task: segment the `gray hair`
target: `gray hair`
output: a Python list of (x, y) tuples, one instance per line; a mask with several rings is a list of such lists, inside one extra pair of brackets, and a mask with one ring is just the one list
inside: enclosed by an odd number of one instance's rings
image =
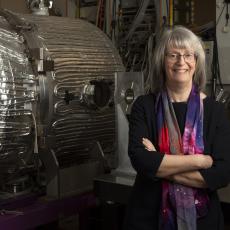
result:
[(152, 76), (151, 91), (156, 92), (161, 91), (165, 86), (166, 77), (165, 74), (165, 55), (168, 49), (172, 48), (185, 49), (193, 49), (195, 53), (196, 59), (196, 67), (193, 79), (194, 84), (197, 86), (199, 91), (203, 90), (205, 88), (206, 80), (205, 57), (205, 53), (203, 48), (202, 41), (190, 30), (182, 26), (176, 26), (169, 29), (165, 29), (159, 39), (154, 52), (152, 66)]

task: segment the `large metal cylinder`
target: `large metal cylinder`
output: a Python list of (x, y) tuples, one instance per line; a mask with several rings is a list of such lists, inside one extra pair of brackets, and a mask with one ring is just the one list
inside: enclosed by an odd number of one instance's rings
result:
[(122, 63), (117, 51), (107, 36), (94, 25), (80, 19), (76, 20), (58, 17), (25, 15), (17, 15), (4, 11), (0, 19), (0, 66), (1, 70), (0, 81), (0, 169), (1, 180), (10, 180), (17, 173), (34, 166), (34, 156), (41, 150), (55, 155), (60, 168), (86, 163), (90, 161), (90, 153), (95, 142), (99, 142), (110, 163), (114, 160), (115, 127), (113, 99), (114, 81), (114, 73), (124, 70)]

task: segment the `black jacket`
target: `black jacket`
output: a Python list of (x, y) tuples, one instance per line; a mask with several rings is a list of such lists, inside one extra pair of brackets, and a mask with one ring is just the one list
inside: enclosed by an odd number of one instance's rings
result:
[[(163, 158), (164, 154), (157, 151), (151, 154), (143, 147), (142, 138), (145, 137), (151, 141), (158, 150), (157, 139), (155, 105), (155, 97), (152, 93), (150, 95), (140, 96), (134, 103), (130, 117), (129, 128), (129, 155), (133, 166), (137, 172), (137, 176), (127, 209), (127, 214), (125, 220), (124, 230), (154, 230), (158, 229), (158, 223), (161, 198), (161, 179), (154, 177)], [(207, 216), (198, 220), (197, 230), (216, 230), (223, 229), (223, 219), (220, 204), (216, 190), (227, 185), (230, 180), (230, 125), (225, 113), (223, 105), (212, 100), (208, 97), (204, 99), (204, 128), (203, 132), (204, 138), (204, 152), (211, 155), (214, 161), (213, 165), (210, 169), (200, 170), (200, 172), (208, 186), (208, 192), (210, 199), (210, 208)], [(179, 125), (182, 133), (183, 133), (187, 103), (174, 103), (174, 107)]]

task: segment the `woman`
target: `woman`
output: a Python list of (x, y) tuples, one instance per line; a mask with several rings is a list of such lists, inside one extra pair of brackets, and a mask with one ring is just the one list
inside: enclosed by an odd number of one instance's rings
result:
[(222, 213), (216, 189), (226, 186), (230, 179), (230, 126), (225, 114), (223, 106), (205, 95), (202, 91), (205, 86), (205, 54), (199, 39), (193, 32), (181, 26), (164, 31), (155, 49), (153, 63), (152, 94), (141, 96), (134, 102), (130, 118), (129, 145), (129, 156), (133, 166), (137, 172), (136, 179), (127, 209), (124, 230), (177, 230), (218, 230), (224, 228)]

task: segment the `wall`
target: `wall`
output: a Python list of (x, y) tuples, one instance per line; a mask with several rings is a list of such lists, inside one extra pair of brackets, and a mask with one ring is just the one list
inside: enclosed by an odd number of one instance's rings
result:
[[(225, 8), (217, 26), (216, 33), (217, 31), (217, 37), (218, 45), (220, 70), (221, 76), (223, 83), (228, 84), (230, 84), (230, 22), (229, 20), (229, 24), (226, 28), (225, 26), (225, 22), (226, 6)], [(216, 18), (218, 19), (219, 16), (223, 7), (223, 1), (221, 0), (216, 0), (217, 4), (216, 5)]]
[(28, 9), (26, 4), (26, 0), (0, 0), (0, 7), (4, 9), (8, 9), (15, 12), (22, 13), (29, 13), (29, 9)]
[[(226, 28), (225, 26), (225, 22), (226, 6), (221, 17), (217, 25), (217, 30), (216, 28), (218, 44), (219, 58), (219, 59), (221, 78), (224, 84), (230, 84), (230, 22), (229, 20), (229, 24)], [(230, 203), (230, 186), (226, 187), (228, 188), (222, 189), (219, 192), (219, 193), (221, 201), (227, 202)], [(222, 9), (223, 9), (223, 1), (221, 0), (216, 0), (216, 20), (218, 20), (220, 14)], [(230, 86), (229, 85), (225, 85), (225, 89), (229, 90)]]
[(214, 21), (216, 16), (216, 10), (215, 8), (216, 0), (193, 0), (194, 2), (194, 21), (195, 25), (200, 26), (205, 24), (211, 21)]

